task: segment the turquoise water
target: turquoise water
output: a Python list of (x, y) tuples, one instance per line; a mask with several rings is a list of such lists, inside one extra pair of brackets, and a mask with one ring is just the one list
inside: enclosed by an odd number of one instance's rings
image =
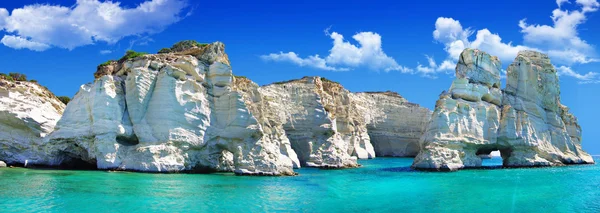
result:
[[(122, 172), (43, 170), (12, 168), (0, 169), (0, 212), (191, 212), (409, 212), (600, 212), (600, 165), (590, 165), (529, 169), (510, 169), (466, 170), (450, 173), (415, 172), (408, 169), (413, 160), (409, 158), (379, 158), (362, 161), (363, 167), (358, 169), (336, 170), (301, 169), (297, 177), (242, 177), (225, 174), (149, 174)], [(487, 165), (497, 164), (499, 159), (486, 160)]]

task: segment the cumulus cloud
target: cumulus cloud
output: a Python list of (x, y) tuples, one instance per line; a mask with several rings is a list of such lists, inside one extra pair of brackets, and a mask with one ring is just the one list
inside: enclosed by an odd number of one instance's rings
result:
[[(600, 82), (599, 76), (595, 73), (589, 73), (585, 75), (578, 74), (569, 68), (572, 64), (582, 64), (596, 62), (600, 61), (596, 56), (594, 48), (584, 40), (579, 37), (577, 29), (579, 25), (585, 22), (587, 13), (596, 11), (600, 6), (596, 0), (576, 0), (575, 3), (580, 9), (571, 11), (561, 8), (563, 4), (572, 3), (568, 0), (557, 0), (556, 3), (559, 8), (554, 10), (551, 17), (553, 22), (553, 26), (543, 25), (528, 24), (525, 19), (520, 20), (518, 24), (523, 34), (524, 41), (524, 45), (515, 45), (510, 42), (503, 41), (500, 35), (493, 33), (487, 29), (482, 29), (475, 32), (469, 28), (464, 28), (459, 21), (451, 18), (443, 17), (439, 17), (436, 21), (433, 33), (433, 38), (438, 42), (444, 45), (444, 50), (447, 52), (448, 56), (444, 63), (448, 60), (448, 65), (457, 61), (463, 49), (468, 48), (474, 48), (482, 50), (499, 57), (501, 61), (508, 62), (513, 61), (518, 52), (522, 50), (533, 50), (547, 53), (552, 59), (553, 63), (564, 66), (558, 71), (561, 75), (573, 77), (584, 83)], [(424, 71), (431, 71), (431, 68), (440, 67), (443, 65), (437, 65), (420, 69)], [(476, 38), (470, 39), (474, 33)]]
[(560, 66), (558, 67), (557, 68), (557, 72), (559, 76), (566, 76), (573, 77), (577, 79), (579, 79), (579, 83), (583, 84), (596, 83), (600, 83), (600, 74), (598, 73), (593, 72), (589, 72), (585, 74), (580, 74), (574, 71), (569, 67), (564, 66)]
[(379, 34), (372, 32), (360, 32), (351, 37), (359, 44), (353, 44), (345, 40), (343, 35), (336, 32), (330, 33), (326, 29), (326, 35), (330, 37), (333, 41), (333, 47), (329, 50), (329, 55), (323, 58), (317, 54), (303, 58), (293, 52), (287, 52), (273, 53), (261, 56), (262, 60), (282, 62), (289, 62), (297, 65), (332, 71), (345, 71), (361, 67), (376, 71), (399, 71), (405, 73), (412, 73), (412, 69), (399, 65), (396, 60), (386, 54), (382, 48), (382, 40)]
[(4, 44), (5, 46), (10, 47), (16, 49), (24, 49), (24, 48), (36, 51), (43, 51), (49, 48), (50, 48), (50, 46), (46, 44), (28, 40), (18, 36), (5, 35), (0, 41), (0, 43)]
[(421, 65), (423, 64), (418, 63), (416, 70), (423, 76), (431, 78), (436, 78), (436, 74), (439, 73), (450, 73), (455, 69), (456, 65), (457, 64), (450, 60), (444, 60), (441, 64), (437, 64), (434, 58), (427, 55), (425, 55), (426, 58), (428, 62), (427, 66)]
[(81, 46), (93, 44), (100, 41), (112, 44), (127, 36), (152, 34), (162, 31), (168, 26), (178, 21), (184, 17), (187, 6), (187, 0), (152, 0), (146, 1), (133, 8), (121, 7), (119, 2), (92, 0), (77, 0), (74, 6), (68, 7), (55, 5), (41, 4), (28, 5), (15, 9), (9, 14), (6, 9), (0, 8), (0, 30), (8, 33), (4, 37), (8, 42), (1, 43), (14, 48), (19, 47), (14, 41), (19, 40), (21, 44), (29, 44), (21, 47), (39, 51), (53, 47), (72, 49)]
[[(445, 45), (445, 50), (448, 54), (448, 60), (453, 61), (457, 61), (459, 58), (462, 51), (466, 48), (472, 48), (481, 49), (491, 54), (499, 57), (503, 61), (512, 61), (520, 50), (531, 49), (531, 48), (520, 45), (513, 45), (510, 43), (504, 43), (499, 35), (494, 34), (487, 29), (478, 30), (474, 40), (470, 41), (469, 38), (474, 32), (468, 28), (464, 29), (458, 20), (450, 18), (441, 17), (436, 20), (436, 30), (432, 33), (435, 40)], [(453, 30), (447, 30), (451, 28)]]
[(297, 65), (303, 67), (310, 67), (319, 69), (323, 70), (334, 71), (347, 71), (347, 68), (339, 68), (328, 66), (326, 61), (317, 55), (311, 56), (304, 58), (299, 57), (296, 53), (292, 52), (285, 53), (281, 52), (279, 53), (272, 53), (268, 55), (263, 55), (260, 57), (264, 60), (268, 61), (285, 62), (289, 62)]

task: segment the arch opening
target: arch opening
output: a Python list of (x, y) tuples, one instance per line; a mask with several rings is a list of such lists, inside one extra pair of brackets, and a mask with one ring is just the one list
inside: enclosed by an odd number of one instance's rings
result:
[(482, 161), (481, 167), (484, 168), (502, 168), (504, 165), (506, 161), (510, 156), (511, 152), (510, 148), (488, 147), (485, 148), (481, 148), (477, 150), (476, 154)]

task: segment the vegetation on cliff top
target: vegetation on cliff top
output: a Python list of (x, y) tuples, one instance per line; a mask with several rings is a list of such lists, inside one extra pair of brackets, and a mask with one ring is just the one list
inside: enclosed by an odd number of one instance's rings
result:
[(67, 96), (58, 96), (57, 98), (63, 103), (66, 105), (67, 104), (71, 101), (71, 98)]
[(137, 52), (133, 50), (127, 50), (124, 56), (122, 57), (118, 60), (114, 60), (112, 59), (105, 62), (97, 66), (97, 69), (100, 69), (101, 67), (109, 65), (114, 62), (123, 62), (127, 60), (132, 59), (143, 56), (149, 54), (145, 52)]
[(174, 44), (171, 48), (163, 48), (157, 52), (160, 54), (163, 53), (178, 52), (195, 47), (201, 48), (206, 46), (209, 44), (205, 43), (200, 43), (194, 40), (184, 40)]
[[(27, 78), (25, 74), (17, 73), (12, 72), (12, 73), (7, 74), (3, 73), (0, 73), (0, 79), (4, 79), (10, 81), (27, 81)], [(30, 81), (32, 82), (36, 82), (38, 81), (32, 80)]]
[[(276, 85), (282, 84), (285, 84), (301, 80), (310, 78), (314, 78), (310, 76), (305, 76), (300, 79), (294, 79), (283, 81), (276, 82), (270, 83)], [(319, 77), (322, 82), (330, 83), (339, 84), (339, 82), (333, 81), (329, 79), (323, 77)]]
[(113, 59), (109, 60), (97, 66), (98, 69), (103, 66), (106, 66), (114, 62), (116, 62), (116, 60), (111, 60)]
[(119, 62), (125, 61), (131, 59), (132, 59), (143, 56), (149, 54), (145, 52), (137, 52), (132, 50), (128, 50), (124, 56), (117, 61), (121, 61)]
[[(160, 54), (174, 52), (178, 52), (195, 47), (201, 48), (202, 47), (208, 46), (208, 44), (206, 43), (201, 43), (194, 40), (184, 40), (174, 44), (171, 48), (163, 48), (157, 52)], [(109, 65), (114, 62), (122, 62), (127, 60), (132, 59), (145, 55), (149, 54), (145, 52), (137, 52), (133, 50), (128, 50), (123, 57), (118, 60), (114, 60), (112, 59), (98, 65), (97, 68), (100, 69), (101, 67)]]

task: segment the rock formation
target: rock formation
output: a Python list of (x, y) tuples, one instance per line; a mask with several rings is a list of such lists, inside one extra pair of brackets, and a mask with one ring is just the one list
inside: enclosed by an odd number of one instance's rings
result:
[(409, 102), (395, 92), (370, 92), (352, 93), (338, 83), (319, 77), (310, 77), (260, 86), (245, 77), (234, 77), (223, 43), (203, 44), (187, 40), (159, 54), (147, 55), (131, 52), (118, 61), (110, 61), (99, 66), (93, 82), (82, 86), (71, 102), (66, 107), (49, 91), (35, 83), (0, 79), (0, 160), (10, 164), (62, 165), (85, 164), (94, 168), (151, 172), (233, 172), (244, 175), (295, 175), (293, 169), (305, 166), (323, 168), (350, 168), (359, 166), (357, 159), (369, 159), (378, 156), (416, 157), (413, 167), (420, 169), (447, 170), (482, 166), (481, 157), (500, 149), (506, 166), (544, 166), (594, 162), (581, 148), (581, 129), (575, 117), (560, 103), (558, 77), (547, 56), (529, 51), (522, 52), (508, 69), (507, 86), (503, 93), (500, 89), (500, 60), (480, 51), (468, 49), (462, 53), (456, 69), (456, 77), (449, 91), (441, 94), (434, 112)]
[[(284, 129), (301, 163), (307, 166), (331, 168), (348, 167), (357, 167), (356, 158), (349, 155), (356, 150), (356, 154), (365, 158), (374, 157), (373, 149), (366, 134), (366, 129), (354, 129), (350, 127), (358, 118), (355, 111), (346, 109), (354, 106), (349, 103), (348, 92), (342, 88), (331, 85), (326, 85), (317, 77), (309, 77), (298, 80), (294, 80), (284, 83), (278, 83), (266, 86), (260, 88), (260, 92), (273, 107), (275, 114), (275, 120), (281, 121)], [(328, 90), (333, 93), (338, 92), (335, 97), (329, 94), (323, 90)]]
[(281, 153), (279, 143), (272, 140), (246, 106), (242, 94), (234, 89), (231, 68), (222, 43), (215, 43), (204, 47), (191, 49), (185, 54), (168, 54), (146, 55), (107, 66), (117, 66), (105, 75), (101, 76), (93, 83), (84, 85), (67, 107), (55, 130), (50, 136), (50, 144), (59, 147), (61, 151), (74, 158), (79, 158), (96, 165), (101, 169), (112, 169), (160, 172), (197, 171), (233, 171), (239, 174), (256, 175), (292, 175), (294, 153)]
[(499, 149), (504, 160), (504, 166), (516, 167), (527, 166), (544, 166), (583, 163), (593, 163), (592, 158), (581, 149), (581, 130), (575, 117), (569, 113), (567, 108), (560, 104), (558, 77), (547, 56), (537, 52), (523, 51), (519, 53), (514, 63), (509, 66), (507, 76), (507, 86), (503, 93), (499, 88), (501, 63), (497, 58), (477, 50), (465, 49), (461, 55), (456, 70), (456, 77), (449, 91), (441, 94), (426, 131), (421, 140), (421, 149), (413, 164), (414, 168), (420, 169), (453, 171), (461, 168), (478, 167), (482, 166), (481, 154), (488, 154)]
[[(392, 156), (413, 157), (418, 153), (418, 140), (422, 135), (431, 114), (430, 110), (411, 103), (396, 93), (386, 92), (352, 93), (344, 88), (338, 83), (320, 77), (305, 77), (301, 79), (271, 84), (260, 88), (260, 93), (272, 103), (277, 109), (279, 116), (278, 120), (283, 120), (286, 132), (301, 161), (311, 166), (319, 166), (323, 160), (324, 153), (331, 152), (339, 154), (326, 154), (325, 156), (346, 156), (342, 158), (349, 159), (347, 155), (340, 152), (345, 150), (348, 155), (363, 159), (373, 158), (377, 156)], [(332, 142), (330, 147), (323, 149), (324, 141)], [(341, 162), (338, 158), (335, 162)]]
[(558, 76), (547, 55), (531, 51), (521, 51), (513, 62), (507, 69), (507, 84), (504, 92), (502, 114), (498, 137), (506, 146), (511, 148), (504, 162), (504, 166), (543, 166), (571, 164), (594, 163), (592, 157), (581, 149), (581, 129), (575, 116), (570, 113), (568, 108), (560, 103), (560, 89)]
[(410, 103), (396, 93), (351, 93), (339, 84), (320, 77), (309, 77), (260, 87), (245, 77), (234, 77), (223, 43), (203, 44), (187, 41), (161, 54), (147, 55), (131, 52), (118, 61), (110, 61), (99, 66), (93, 83), (83, 85), (66, 108), (51, 94), (31, 83), (9, 84), (7, 92), (2, 93), (2, 114), (0, 124), (10, 130), (0, 132), (2, 148), (0, 158), (11, 163), (27, 163), (56, 166), (75, 162), (89, 165), (95, 168), (152, 172), (207, 172), (218, 171), (249, 175), (294, 175), (293, 169), (303, 166), (326, 168), (349, 168), (359, 166), (356, 158), (367, 159), (382, 156), (415, 156), (416, 140), (422, 133), (430, 114), (429, 110)]
[(10, 81), (0, 77), (0, 160), (10, 164), (24, 164), (28, 163), (33, 164), (58, 165), (62, 160), (54, 157), (53, 151), (44, 146), (44, 141), (46, 136), (53, 131), (54, 127), (61, 116), (65, 106), (57, 97), (45, 88), (36, 83), (23, 81)]
[(377, 156), (402, 157), (413, 157), (417, 155), (419, 150), (419, 139), (424, 133), (431, 115), (430, 110), (413, 103), (411, 103), (395, 92), (366, 92), (364, 93), (355, 93), (354, 98), (359, 105), (358, 109), (365, 118), (366, 128)]

